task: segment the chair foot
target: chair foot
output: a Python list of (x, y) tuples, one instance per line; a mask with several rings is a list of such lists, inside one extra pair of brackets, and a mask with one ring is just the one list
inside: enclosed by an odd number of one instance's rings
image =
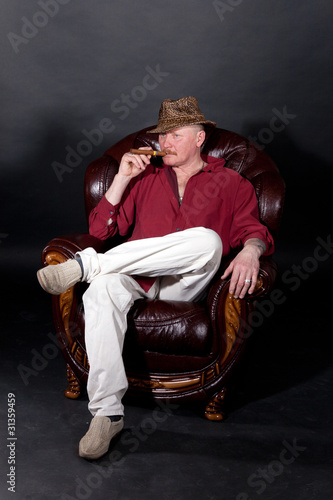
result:
[(72, 399), (76, 399), (80, 396), (81, 392), (81, 385), (69, 365), (67, 363), (67, 377), (69, 386), (68, 387), (64, 392), (65, 396), (68, 398)]
[(222, 411), (221, 411), (223, 404), (226, 392), (226, 388), (223, 388), (220, 392), (214, 395), (214, 396), (209, 402), (206, 407), (205, 414), (205, 416), (208, 420), (213, 421), (220, 421), (224, 419), (224, 415)]

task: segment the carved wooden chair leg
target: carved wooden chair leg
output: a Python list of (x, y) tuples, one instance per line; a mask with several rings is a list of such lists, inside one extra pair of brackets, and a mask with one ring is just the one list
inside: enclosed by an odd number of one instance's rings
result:
[(209, 420), (214, 421), (219, 421), (223, 420), (224, 416), (223, 412), (221, 411), (223, 404), (226, 392), (226, 388), (223, 388), (219, 393), (215, 394), (211, 400), (208, 403), (206, 407), (205, 413), (205, 417)]
[(76, 399), (80, 396), (81, 392), (81, 385), (69, 365), (67, 363), (67, 378), (69, 386), (68, 387), (64, 392), (65, 396), (68, 398), (72, 399)]

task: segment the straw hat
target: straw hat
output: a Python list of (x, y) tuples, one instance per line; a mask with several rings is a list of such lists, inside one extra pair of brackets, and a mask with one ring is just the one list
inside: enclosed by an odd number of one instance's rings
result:
[(158, 124), (156, 128), (146, 132), (151, 133), (164, 133), (173, 129), (186, 126), (198, 124), (216, 126), (216, 123), (206, 120), (203, 114), (199, 108), (198, 102), (195, 97), (189, 96), (177, 100), (165, 99), (162, 103), (160, 108)]

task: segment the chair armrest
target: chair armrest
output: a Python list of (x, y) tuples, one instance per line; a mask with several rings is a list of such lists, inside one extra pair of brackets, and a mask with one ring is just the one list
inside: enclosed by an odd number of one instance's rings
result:
[[(249, 315), (255, 308), (256, 300), (266, 294), (272, 289), (277, 273), (277, 266), (271, 257), (262, 257), (260, 260), (260, 268), (256, 286), (254, 293), (250, 295), (248, 294), (242, 299), (236, 299), (229, 293), (230, 277), (227, 279), (218, 279), (211, 287), (208, 293), (207, 302), (208, 313), (210, 317), (213, 330), (215, 333), (214, 338), (217, 343), (226, 345), (223, 362), (229, 355), (233, 349), (243, 350), (250, 326), (248, 323)], [(229, 265), (225, 262), (225, 268)]]
[[(220, 410), (223, 402), (229, 378), (236, 368), (243, 355), (247, 343), (258, 325), (253, 325), (251, 313), (255, 310), (255, 304), (256, 300), (267, 293), (272, 289), (277, 273), (277, 267), (272, 258), (260, 258), (260, 269), (254, 294), (248, 294), (242, 299), (236, 299), (229, 293), (230, 277), (226, 280), (217, 279), (210, 288), (207, 299), (207, 306), (213, 332), (213, 341), (212, 352), (219, 353), (212, 369), (216, 375), (214, 382), (217, 386), (219, 380), (221, 381), (220, 390), (215, 393), (206, 408), (206, 417), (210, 420), (223, 420), (223, 414)], [(229, 265), (230, 261), (222, 264), (219, 276), (223, 275), (223, 271)]]
[[(238, 299), (236, 300), (252, 301), (268, 293), (272, 288), (276, 278), (277, 272), (277, 266), (274, 260), (270, 257), (261, 257), (260, 262), (260, 267), (256, 287), (254, 293), (250, 295), (246, 295), (243, 299)], [(220, 294), (224, 291), (229, 288), (230, 282), (230, 276), (226, 279), (217, 279), (211, 287), (208, 294), (207, 301), (210, 310), (216, 302)], [(227, 261), (219, 271), (221, 275), (231, 262)]]

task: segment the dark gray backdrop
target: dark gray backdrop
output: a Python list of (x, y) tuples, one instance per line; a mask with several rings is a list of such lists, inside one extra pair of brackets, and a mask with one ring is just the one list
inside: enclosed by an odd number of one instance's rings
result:
[(156, 122), (160, 101), (195, 94), (206, 117), (217, 122), (219, 126), (256, 139), (276, 161), (287, 183), (287, 200), (279, 249), (281, 256), (293, 260), (294, 249), (310, 256), (318, 237), (326, 239), (331, 232), (330, 202), (332, 123), (332, 3), (326, 0), (307, 0), (296, 2), (281, 0), (232, 0), (220, 1), (188, 0), (149, 1), (117, 0), (54, 0), (26, 1), (13, 0), (1, 3), (1, 26), (2, 96), (1, 117), (1, 200), (0, 249), (3, 264), (39, 265), (41, 247), (52, 237), (68, 232), (86, 230), (82, 190), (85, 167), (112, 144), (127, 134)]

